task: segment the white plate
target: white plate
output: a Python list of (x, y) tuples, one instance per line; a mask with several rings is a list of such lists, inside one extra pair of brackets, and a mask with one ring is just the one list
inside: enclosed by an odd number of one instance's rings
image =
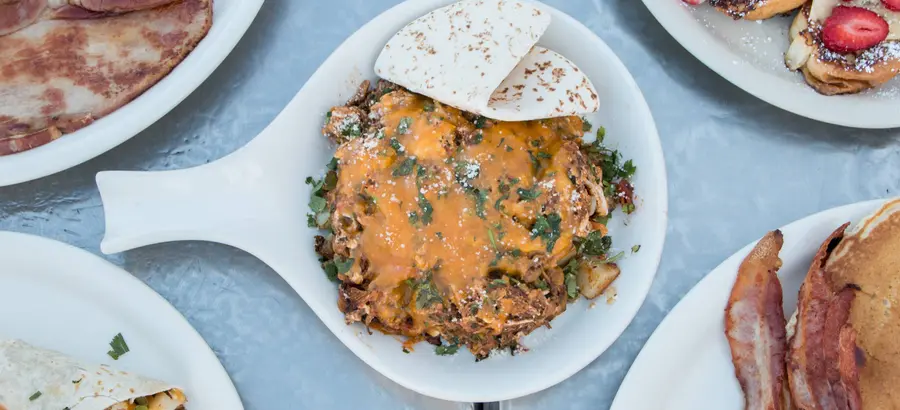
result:
[[(744, 410), (744, 399), (734, 373), (729, 345), (724, 333), (724, 311), (740, 264), (753, 247), (754, 242), (730, 257), (707, 276), (670, 312), (650, 338), (629, 371), (612, 405), (612, 410), (658, 409), (663, 410)], [(795, 309), (799, 288), (820, 245), (836, 228), (847, 222), (855, 222), (873, 212), (886, 201), (876, 200), (836, 208), (816, 214), (781, 228), (784, 235), (784, 245), (780, 255), (783, 262), (779, 275), (783, 287), (785, 315), (792, 314)]]
[(233, 49), (255, 18), (264, 0), (214, 0), (213, 24), (207, 36), (201, 41), (193, 52), (167, 76), (133, 101), (87, 127), (40, 147), (21, 153), (0, 157), (0, 187), (29, 181), (53, 174), (81, 164), (108, 151), (131, 138), (151, 125), (181, 102), (201, 84), (219, 65)]
[(777, 17), (762, 22), (736, 21), (705, 4), (694, 7), (686, 5), (680, 0), (643, 0), (653, 15), (676, 40), (702, 62), (726, 79), (744, 90), (769, 103), (796, 114), (824, 122), (859, 128), (892, 128), (900, 126), (900, 79), (894, 79), (880, 88), (849, 96), (822, 96), (805, 84), (801, 74), (789, 71), (785, 66), (783, 56), (789, 45), (788, 32), (793, 17)]
[[(201, 337), (173, 307), (139, 280), (104, 260), (74, 247), (47, 239), (16, 233), (0, 232), (0, 333), (4, 337), (20, 339), (34, 345), (59, 351), (84, 361), (111, 365), (117, 368), (184, 387), (191, 409), (244, 410), (240, 399), (229, 377), (213, 353)], [(111, 339), (121, 332), (131, 351), (114, 362), (107, 354)]]
[(639, 169), (634, 181), (639, 199), (638, 210), (624, 227), (622, 215), (617, 215), (611, 228), (615, 246), (625, 251), (640, 243), (641, 251), (620, 263), (624, 274), (614, 285), (618, 292), (618, 302), (608, 306), (602, 299), (593, 310), (582, 300), (553, 322), (553, 330), (539, 329), (523, 341), (532, 351), (515, 357), (501, 356), (477, 363), (469, 352), (450, 357), (436, 356), (430, 346), (421, 343), (413, 354), (404, 354), (397, 338), (376, 333), (370, 336), (361, 325), (347, 326), (337, 306), (337, 287), (325, 277), (313, 249), (314, 231), (305, 226), (309, 188), (303, 181), (308, 175), (321, 175), (335, 148), (320, 134), (325, 112), (351, 98), (362, 79), (374, 79), (373, 65), (382, 47), (394, 33), (413, 20), (452, 1), (448, 0), (416, 0), (403, 3), (378, 17), (353, 35), (324, 63), (275, 121), (246, 147), (214, 163), (187, 170), (155, 173), (100, 173), (98, 182), (105, 206), (107, 229), (102, 248), (104, 252), (118, 252), (153, 243), (190, 239), (222, 242), (252, 253), (281, 274), (336, 336), (365, 362), (397, 383), (423, 394), (451, 401), (486, 402), (516, 398), (550, 387), (582, 369), (605, 351), (630, 323), (647, 294), (657, 270), (665, 236), (667, 198), (665, 166), (655, 124), (640, 91), (622, 63), (602, 40), (574, 19), (548, 7), (554, 21), (540, 43), (571, 58), (592, 79), (599, 92), (602, 110), (589, 120), (607, 128), (607, 142), (633, 160)]

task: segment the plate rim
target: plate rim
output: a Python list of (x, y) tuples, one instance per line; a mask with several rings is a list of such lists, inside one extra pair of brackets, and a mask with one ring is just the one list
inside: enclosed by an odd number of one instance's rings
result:
[[(622, 403), (636, 395), (635, 391), (646, 391), (640, 385), (642, 381), (638, 378), (653, 366), (648, 365), (657, 357), (659, 346), (664, 344), (670, 326), (682, 317), (690, 313), (688, 305), (696, 295), (702, 295), (702, 291), (724, 275), (729, 273), (729, 267), (747, 256), (760, 239), (756, 239), (751, 242), (726, 258), (714, 268), (686, 293), (666, 315), (644, 344), (626, 374), (611, 404), (611, 410), (631, 410)], [(804, 225), (817, 224), (817, 221), (860, 212), (868, 207), (874, 209), (890, 200), (889, 198), (862, 201), (831, 208), (817, 212), (796, 220), (778, 228), (785, 233), (795, 230)]]
[[(702, 63), (720, 76), (746, 92), (774, 106), (797, 115), (824, 123), (860, 129), (890, 129), (900, 127), (900, 116), (890, 115), (889, 110), (875, 108), (885, 106), (884, 101), (859, 101), (859, 95), (835, 96), (822, 96), (804, 84), (795, 84), (756, 67), (742, 58), (743, 64), (736, 64), (725, 46), (710, 39), (717, 39), (704, 28), (700, 28), (693, 24), (683, 24), (685, 19), (678, 16), (679, 12), (669, 12), (677, 8), (685, 8), (687, 13), (691, 13), (690, 7), (681, 0), (642, 0), (646, 8), (671, 36), (685, 49)], [(819, 108), (823, 104), (830, 104), (829, 115)], [(900, 108), (900, 98), (892, 105)], [(791, 84), (790, 88), (780, 86), (783, 84)], [(709, 7), (706, 2), (701, 7)], [(693, 17), (689, 18), (693, 21), (698, 21)], [(774, 79), (777, 83), (769, 84)]]
[[(216, 381), (216, 394), (222, 396), (223, 400), (229, 404), (228, 410), (244, 410), (243, 403), (231, 377), (215, 353), (202, 336), (178, 310), (162, 296), (145, 283), (122, 268), (99, 256), (70, 244), (40, 236), (12, 231), (0, 231), (0, 249), (3, 243), (16, 243), (19, 248), (23, 247), (36, 249), (43, 248), (45, 252), (64, 254), (65, 259), (88, 261), (92, 264), (105, 267), (95, 271), (98, 280), (113, 281), (127, 285), (127, 290), (140, 292), (149, 300), (154, 300), (157, 307), (156, 311), (163, 317), (168, 317), (180, 327), (181, 341), (187, 338), (194, 339), (189, 343), (197, 348), (204, 347), (196, 351), (191, 351), (189, 355), (196, 356), (201, 355), (205, 356), (202, 360), (209, 363), (202, 368), (212, 373), (220, 379)], [(16, 339), (15, 335), (7, 334), (4, 336)], [(53, 273), (50, 275), (63, 275), (63, 273)], [(62, 262), (52, 262), (57, 265)], [(15, 273), (9, 275), (15, 277)]]
[[(49, 143), (24, 152), (0, 157), (0, 187), (16, 185), (59, 173), (84, 163), (105, 153), (131, 139), (157, 122), (169, 113), (202, 85), (231, 53), (257, 16), (265, 0), (232, 0), (235, 8), (234, 17), (224, 21), (216, 21), (215, 12), (213, 25), (223, 26), (220, 34), (212, 39), (207, 35), (190, 54), (167, 75), (136, 98), (88, 126)], [(159, 88), (166, 85), (167, 92), (159, 95), (148, 95), (149, 91)], [(126, 109), (138, 106), (157, 107), (133, 113)], [(189, 63), (191, 71), (185, 69), (185, 63)], [(211, 0), (214, 8), (216, 2), (224, 0)]]

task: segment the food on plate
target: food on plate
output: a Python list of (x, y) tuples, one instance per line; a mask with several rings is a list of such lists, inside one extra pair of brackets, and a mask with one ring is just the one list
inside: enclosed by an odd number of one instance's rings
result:
[[(709, 0), (710, 4), (718, 10), (730, 16), (735, 19), (758, 20), (762, 20), (767, 19), (795, 10), (804, 4), (807, 0)], [(688, 4), (700, 4), (695, 2), (691, 3)]]
[(584, 72), (564, 56), (536, 44), (550, 24), (551, 16), (532, 3), (504, 0), (464, 0), (434, 11), (412, 22), (389, 40), (376, 61), (375, 71), (378, 76), (412, 91), (465, 111), (502, 121), (522, 121), (589, 114), (598, 111), (599, 100), (596, 90)]
[(858, 288), (851, 306), (849, 322), (855, 331), (858, 347), (857, 354), (861, 365), (859, 369), (859, 382), (863, 408), (870, 409), (891, 409), (900, 408), (900, 399), (895, 388), (900, 382), (900, 352), (897, 347), (900, 333), (900, 301), (897, 294), (900, 289), (900, 255), (897, 251), (900, 245), (900, 200), (893, 200), (846, 232), (840, 243), (834, 248), (824, 268), (836, 289), (849, 287)]
[(785, 401), (786, 380), (784, 360), (787, 349), (786, 338), (786, 322), (783, 310), (782, 288), (776, 272), (781, 268), (779, 253), (783, 244), (782, 232), (776, 230), (763, 237), (742, 263), (726, 309), (725, 327), (731, 351), (736, 374), (742, 389), (745, 393), (746, 409), (759, 409), (782, 410), (790, 408)]
[[(836, 409), (881, 409), (900, 408), (900, 398), (896, 395), (895, 387), (900, 379), (900, 356), (896, 347), (900, 326), (898, 296), (897, 291), (900, 287), (900, 252), (900, 200), (893, 200), (852, 227), (848, 224), (838, 227), (823, 243), (815, 256), (800, 289), (797, 309), (787, 325), (787, 355), (782, 354), (789, 393), (782, 396), (790, 406), (768, 405), (779, 400), (758, 400), (760, 386), (776, 393), (783, 378), (769, 377), (778, 372), (758, 364), (764, 362), (759, 354), (755, 366), (745, 364), (749, 353), (783, 352), (784, 341), (761, 333), (749, 340), (733, 333), (731, 305), (736, 304), (759, 306), (758, 299), (774, 282), (752, 281), (744, 264), (738, 276), (726, 316), (726, 334), (731, 344), (736, 371), (747, 400), (748, 408), (759, 409), (795, 408), (803, 410)], [(763, 315), (744, 315), (738, 327), (760, 329), (758, 318)], [(782, 313), (773, 307), (768, 318), (771, 323), (783, 322)], [(735, 346), (743, 346), (742, 353), (735, 353)], [(764, 246), (765, 237), (758, 246)]]
[(0, 156), (18, 153), (46, 144), (86, 126), (120, 108), (157, 83), (185, 58), (207, 34), (212, 23), (212, 0), (141, 0), (119, 1), (76, 0), (0, 0), (0, 85)]
[(438, 354), (447, 354), (465, 346), (480, 360), (496, 349), (518, 349), (521, 337), (547, 324), (566, 309), (566, 303), (579, 297), (579, 291), (587, 297), (598, 297), (620, 273), (615, 262), (625, 254), (614, 252), (606, 224), (612, 210), (620, 206), (626, 213), (634, 212), (633, 189), (628, 180), (635, 171), (634, 165), (601, 145), (603, 130), (596, 141), (587, 145), (581, 137), (592, 127), (577, 116), (519, 122), (503, 122), (464, 112), (381, 79), (373, 89), (366, 81), (347, 105), (333, 108), (328, 114), (323, 134), (340, 145), (326, 175), (322, 180), (307, 180), (314, 185), (309, 225), (328, 230), (328, 235), (316, 237), (316, 249), (329, 276), (340, 283), (339, 306), (349, 322), (361, 322), (372, 329), (408, 337), (407, 348), (423, 339), (437, 346)]
[(856, 335), (852, 327), (847, 323), (851, 304), (855, 296), (856, 289), (851, 285), (838, 289), (824, 267), (834, 248), (841, 240), (849, 223), (845, 224), (834, 231), (821, 246), (816, 255), (799, 292), (797, 311), (791, 321), (789, 331), (791, 335), (787, 365), (790, 390), (793, 402), (799, 409), (859, 409), (861, 405), (859, 395), (858, 369), (855, 357)]
[(165, 383), (111, 368), (105, 365), (86, 364), (57, 352), (39, 348), (18, 340), (0, 340), (0, 409), (19, 410), (61, 409), (96, 410), (182, 410), (187, 400), (182, 390)]
[(792, 70), (800, 70), (809, 85), (819, 92), (826, 95), (849, 94), (876, 87), (894, 78), (900, 68), (900, 14), (890, 8), (890, 2), (879, 0), (855, 0), (851, 1), (815, 0), (804, 6), (793, 22), (790, 32), (791, 44), (786, 54), (786, 64)]
[[(800, 8), (790, 26), (789, 35), (790, 45), (785, 54), (785, 62), (788, 69), (800, 72), (808, 84), (815, 90), (824, 95), (850, 94), (877, 87), (894, 78), (900, 71), (900, 0), (710, 0), (711, 5), (736, 19), (761, 20)], [(687, 4), (696, 5), (702, 2), (697, 0), (685, 0)]]
[(339, 306), (349, 323), (359, 322), (385, 333), (406, 336), (405, 351), (423, 339), (437, 346), (435, 352), (445, 356), (467, 347), (480, 361), (499, 349), (523, 350), (520, 339), (539, 327), (546, 326), (580, 295), (593, 299), (604, 293), (621, 273), (616, 263), (625, 253), (613, 251), (606, 224), (615, 207), (629, 214), (635, 210), (634, 189), (629, 181), (636, 167), (602, 144), (604, 128), (597, 130), (598, 140), (586, 144), (582, 138), (593, 127), (579, 116), (599, 110), (599, 96), (585, 73), (564, 56), (536, 44), (550, 24), (551, 16), (532, 3), (507, 0), (464, 0), (434, 11), (407, 25), (386, 44), (373, 68), (380, 79), (374, 87), (366, 80), (347, 104), (330, 110), (322, 133), (340, 146), (323, 179), (307, 179), (313, 187), (309, 225), (328, 231), (315, 239), (327, 275), (340, 283)]

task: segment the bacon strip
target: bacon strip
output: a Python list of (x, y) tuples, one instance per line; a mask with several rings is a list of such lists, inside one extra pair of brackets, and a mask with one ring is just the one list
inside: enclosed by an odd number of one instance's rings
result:
[(785, 410), (785, 374), (786, 334), (781, 285), (776, 273), (782, 264), (778, 256), (783, 244), (782, 232), (776, 230), (765, 235), (742, 263), (726, 309), (725, 326), (737, 378), (745, 395), (745, 409), (750, 410)]
[(861, 405), (858, 370), (855, 358), (856, 346), (856, 333), (848, 324), (852, 303), (855, 297), (855, 290), (851, 288), (841, 289), (836, 292), (825, 273), (824, 266), (831, 252), (840, 241), (846, 228), (845, 224), (832, 233), (821, 246), (816, 255), (799, 293), (797, 324), (795, 333), (790, 342), (789, 353), (787, 357), (788, 377), (794, 403), (800, 410), (858, 410)]

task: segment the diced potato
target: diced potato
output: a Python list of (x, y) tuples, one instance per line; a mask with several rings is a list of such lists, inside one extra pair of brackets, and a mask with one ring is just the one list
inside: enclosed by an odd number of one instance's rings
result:
[(613, 282), (621, 273), (620, 268), (614, 264), (610, 264), (594, 261), (591, 261), (581, 264), (576, 278), (581, 294), (589, 299), (593, 299), (601, 295)]

